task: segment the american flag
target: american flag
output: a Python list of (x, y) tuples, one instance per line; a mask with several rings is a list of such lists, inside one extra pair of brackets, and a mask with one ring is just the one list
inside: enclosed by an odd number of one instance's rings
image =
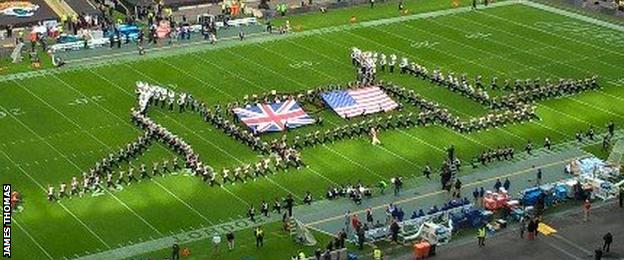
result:
[(382, 90), (378, 87), (374, 86), (349, 90), (340, 90), (322, 93), (321, 96), (326, 103), (337, 113), (344, 118), (348, 118), (360, 115), (392, 110), (399, 106), (394, 100), (393, 100)]
[(259, 133), (266, 132), (273, 132), (282, 131), (288, 128), (296, 128), (308, 124), (312, 124), (316, 121), (304, 111), (296, 101), (292, 100), (288, 100), (280, 103), (259, 104), (250, 107), (242, 108), (236, 108), (233, 110), (240, 120), (251, 129)]

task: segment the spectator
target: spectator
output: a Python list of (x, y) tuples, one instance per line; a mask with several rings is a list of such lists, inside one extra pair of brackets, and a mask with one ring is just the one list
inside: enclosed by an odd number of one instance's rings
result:
[(484, 225), (480, 227), (477, 232), (478, 243), (479, 247), (483, 247), (485, 246), (486, 230), (486, 229), (485, 225)]
[(583, 205), (584, 218), (584, 222), (587, 222), (588, 220), (591, 208), (591, 204), (589, 200), (590, 199), (586, 199)]
[(609, 232), (603, 236), (604, 243), (602, 249), (604, 252), (608, 253), (610, 250), (610, 245), (613, 241), (613, 238), (611, 233)]
[(398, 236), (400, 229), (400, 227), (397, 222), (393, 220), (391, 226), (390, 224), (391, 237), (391, 241), (395, 243), (398, 243)]

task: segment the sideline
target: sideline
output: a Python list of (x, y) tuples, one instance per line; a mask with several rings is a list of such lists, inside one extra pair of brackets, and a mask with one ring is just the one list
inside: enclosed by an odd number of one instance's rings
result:
[(578, 20), (600, 26), (619, 31), (624, 33), (624, 26), (619, 25), (615, 24), (595, 18), (580, 14), (565, 10), (560, 9), (539, 3), (530, 1), (521, 1), (520, 3), (524, 5), (545, 11), (561, 15), (570, 18)]
[[(346, 31), (364, 28), (420, 19), (431, 18), (462, 13), (471, 12), (471, 7), (459, 7), (455, 8), (415, 14), (362, 22), (354, 24), (347, 24), (315, 29), (301, 32), (288, 33), (284, 35), (267, 35), (263, 33), (250, 34), (247, 39), (243, 41), (233, 40), (238, 38), (238, 36), (227, 37), (220, 40), (225, 41), (215, 45), (212, 45), (204, 41), (200, 41), (176, 45), (172, 45), (149, 49), (148, 55), (138, 56), (136, 50), (122, 52), (113, 54), (94, 56), (87, 58), (71, 60), (66, 61), (65, 67), (46, 69), (42, 70), (18, 73), (0, 76), (0, 82), (4, 82), (12, 80), (18, 80), (79, 70), (90, 69), (127, 62), (134, 62), (194, 53), (199, 53), (207, 51), (247, 45), (263, 43), (277, 40), (295, 38), (328, 33)], [(509, 0), (493, 3), (486, 7), (481, 7), (482, 10), (505, 6), (520, 4), (524, 0)], [(120, 56), (114, 59), (109, 59), (116, 56)]]
[[(79, 260), (104, 259), (122, 259), (163, 249), (170, 247), (173, 243), (183, 244), (205, 239), (209, 239), (215, 233), (223, 234), (232, 231), (237, 231), (255, 227), (260, 225), (273, 223), (279, 221), (280, 216), (272, 215), (272, 217), (266, 218), (260, 218), (256, 223), (252, 222), (245, 218), (236, 220), (229, 222), (207, 227), (203, 227), (189, 231), (171, 235), (157, 239), (129, 245), (98, 253), (80, 257), (76, 256)], [(529, 168), (513, 172), (505, 175), (497, 176), (468, 183), (463, 187), (469, 187), (479, 185), (487, 182), (491, 182), (497, 178), (509, 177), (533, 172), (534, 168)], [(401, 204), (441, 194), (447, 191), (442, 190), (399, 200), (391, 203), (397, 204)], [(314, 222), (304, 223), (305, 226), (314, 230), (318, 230), (315, 225), (342, 219), (344, 215), (337, 215), (332, 217), (328, 217)], [(579, 158), (578, 156), (568, 158), (549, 163), (535, 166), (537, 167), (544, 168), (569, 162), (571, 160)], [(386, 207), (389, 201), (370, 208), (377, 210)], [(365, 213), (366, 209), (351, 212), (355, 214)]]

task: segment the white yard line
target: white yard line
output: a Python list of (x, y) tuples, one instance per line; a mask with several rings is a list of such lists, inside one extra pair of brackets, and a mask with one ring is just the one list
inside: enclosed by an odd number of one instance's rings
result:
[[(63, 204), (58, 200), (58, 204), (69, 214), (77, 221), (92, 235), (100, 242), (109, 249), (113, 248), (108, 245), (105, 241), (84, 222), (79, 218)], [(36, 180), (26, 171), (18, 164), (12, 159), (4, 151), (0, 150), (0, 154), (1, 153), (26, 176), (41, 189), (43, 193), (47, 192), (46, 188), (42, 185)], [(0, 107), (3, 111), (7, 111), (2, 107)], [(18, 123), (23, 124), (20, 120)], [(26, 128), (29, 129), (31, 128)]]
[(18, 228), (24, 232), (27, 236), (49, 259), (54, 259), (51, 255), (37, 240), (33, 238), (29, 232), (20, 224), (17, 218), (18, 217), (13, 217), (12, 220), (13, 224), (14, 222)]
[[(114, 200), (115, 200), (129, 211), (138, 218), (145, 224), (161, 236), (163, 234), (150, 223), (127, 205), (126, 203), (121, 200), (107, 189), (102, 189), (106, 192), (112, 196)], [(64, 118), (69, 122), (76, 126), (77, 128), (82, 129), (82, 127), (73, 120), (63, 113), (54, 107), (31, 91), (24, 87), (19, 82), (15, 81), (19, 86), (30, 94), (38, 100), (60, 115)], [(72, 161), (64, 154), (46, 140), (42, 138), (35, 132), (24, 124), (22, 123), (31, 132), (39, 138), (60, 155), (73, 165), (79, 172), (84, 171)], [(109, 147), (99, 139), (94, 136), (90, 133), (86, 133), (89, 135), (95, 140), (99, 142), (103, 145)], [(18, 121), (20, 120), (16, 118)]]
[(533, 7), (539, 9), (571, 18), (583, 21), (589, 23), (597, 25), (622, 32), (624, 32), (624, 26), (615, 24), (594, 18), (583, 15), (565, 10), (560, 9), (539, 3), (531, 1), (520, 1), (521, 4)]
[[(241, 159), (233, 155), (226, 150), (210, 141), (199, 134), (195, 131), (180, 123), (179, 121), (169, 117), (171, 119), (177, 124), (198, 137), (202, 140), (211, 145), (222, 153), (242, 164), (245, 163)], [(288, 189), (276, 182), (270, 178), (265, 178), (269, 181), (288, 193), (299, 199), (303, 199), (300, 196)], [(130, 66), (127, 66), (142, 75), (159, 84), (163, 84), (162, 83), (146, 74)], [(174, 65), (167, 63), (174, 68), (181, 70)], [(199, 79), (197, 80), (204, 81)]]
[[(469, 45), (464, 43), (441, 35), (433, 34), (429, 32), (423, 30), (409, 25), (405, 25), (406, 27), (425, 32), (433, 35), (436, 37), (444, 39), (455, 43), (462, 46), (496, 57), (501, 56), (483, 49)], [(547, 106), (543, 104), (540, 104), (541, 106), (557, 112), (563, 115), (580, 120), (582, 122), (586, 122), (566, 113)], [(499, 70), (490, 66), (482, 66), (497, 72), (504, 75), (507, 75), (507, 73)], [(517, 49), (517, 47), (502, 43), (486, 38), (485, 40), (508, 46), (508, 47)], [(450, 53), (446, 53), (446, 54), (465, 61), (472, 62), (467, 59)], [(404, 37), (390, 32), (384, 32), (390, 35), (394, 35), (394, 37), (408, 39)], [(532, 66), (518, 62), (511, 61), (521, 66), (531, 68)], [(461, 31), (461, 29), (447, 25), (442, 25), (453, 29)], [(439, 22), (431, 21), (431, 22), (439, 25)], [(431, 48), (429, 49), (435, 50), (435, 48)], [(550, 72), (549, 74), (556, 76)], [(438, 52), (443, 53), (443, 52), (438, 50)], [(595, 107), (591, 107), (595, 109)]]
[(192, 78), (205, 85), (230, 98), (235, 99), (235, 97), (225, 92), (219, 88), (202, 79), (197, 77), (183, 69), (180, 68), (170, 63), (164, 59), (160, 59), (161, 62), (165, 64), (191, 78)]
[[(538, 54), (526, 51), (526, 53), (543, 59), (548, 60), (554, 63), (563, 65), (568, 67), (579, 71), (583, 71), (591, 74), (595, 74), (594, 72), (569, 64), (565, 61), (558, 61), (548, 57)], [(568, 96), (564, 99), (569, 99), (577, 102), (589, 107), (611, 114), (618, 117), (622, 118), (621, 116), (611, 111), (607, 110), (601, 108), (579, 100), (572, 96)], [(513, 49), (522, 50), (510, 44), (509, 44), (496, 40), (486, 38), (485, 40)], [(533, 70), (537, 72), (542, 72), (544, 71), (534, 66), (514, 61), (510, 61), (516, 64)], [(459, 28), (437, 22), (435, 21), (430, 21), (440, 26), (450, 28), (459, 32), (463, 31)], [(548, 72), (545, 73), (558, 78), (558, 75)], [(490, 53), (490, 55), (500, 58), (500, 55), (497, 55)], [(585, 59), (589, 59), (591, 57), (580, 55)], [(477, 47), (476, 49), (481, 50), (482, 52), (486, 52), (482, 49)], [(413, 29), (414, 27), (408, 25), (404, 25)], [(556, 47), (552, 47), (556, 49), (560, 49), (562, 48)], [(461, 44), (461, 42), (455, 41), (456, 43)], [(607, 79), (613, 79), (608, 77), (604, 77)]]
[[(90, 72), (106, 82), (110, 85), (119, 89), (127, 95), (134, 98), (134, 97), (131, 93), (124, 89), (118, 84), (110, 80), (93, 70), (90, 70)], [(241, 201), (244, 205), (249, 206), (248, 202), (235, 195), (224, 187), (220, 187), (223, 189), (227, 191), (228, 193), (233, 195), (237, 200)], [(177, 196), (173, 196), (175, 197), (181, 202), (186, 205), (193, 211), (198, 211), (192, 207), (182, 200)], [(158, 145), (162, 147), (170, 153), (173, 154), (169, 149), (163, 146), (159, 143)], [(166, 117), (171, 119), (174, 120), (166, 114), (159, 111), (160, 113)], [(202, 216), (204, 215), (199, 215), (203, 218), (206, 218)], [(167, 190), (165, 186), (164, 188)], [(169, 193), (173, 194), (172, 192)], [(154, 182), (156, 182), (155, 179)]]
[[(547, 45), (547, 44), (534, 39), (528, 38), (513, 32), (511, 32), (497, 28), (475, 21), (458, 16), (457, 17), (463, 20), (501, 32), (510, 35), (539, 44), (543, 45)], [(583, 59), (590, 59), (619, 70), (624, 70), (624, 67), (611, 64), (602, 60), (597, 58), (607, 54), (595, 56), (588, 56), (578, 53), (556, 46), (552, 46), (552, 48), (583, 57)], [(562, 61), (557, 61), (544, 56), (531, 53), (533, 55), (546, 59), (550, 60), (554, 63), (562, 65), (579, 71), (583, 71), (594, 75), (594, 72), (588, 70), (568, 63), (566, 62), (574, 61), (578, 60)], [(533, 28), (543, 33), (548, 34), (552, 36), (557, 36), (566, 40), (572, 40), (576, 41), (576, 39), (571, 38), (541, 30), (537, 27), (527, 26)], [(624, 101), (623, 97), (614, 95), (606, 92), (603, 90), (598, 90), (596, 91), (602, 94), (621, 101)], [(616, 79), (605, 77), (607, 79), (612, 79), (607, 81), (607, 83), (612, 85), (617, 86), (617, 84), (613, 83)], [(515, 23), (502, 17), (498, 19), (502, 19), (510, 23)], [(575, 16), (569, 16), (569, 18), (575, 18)], [(552, 8), (547, 9), (551, 10)]]
[[(221, 68), (199, 56), (196, 56), (201, 60), (214, 66), (224, 71), (233, 75), (242, 80), (254, 85), (259, 88), (266, 91), (268, 90), (264, 88), (256, 83), (246, 79), (242, 77), (237, 74), (232, 73), (229, 71)], [(291, 78), (273, 70), (265, 66), (258, 66), (276, 75), (278, 75), (283, 78), (285, 78), (301, 86), (306, 87), (306, 85), (295, 80)], [(394, 156), (398, 156), (403, 160), (413, 165), (415, 164), (412, 162), (395, 153), (394, 153), (387, 149), (383, 148), (379, 146), (375, 146), (385, 151)], [(295, 60), (285, 56), (282, 56), (293, 61)], [(320, 175), (321, 174), (316, 171), (312, 171), (318, 175)], [(329, 179), (324, 176), (320, 176), (325, 179)], [(332, 183), (336, 183), (333, 180)], [(331, 123), (335, 125), (332, 121)]]
[[(473, 138), (468, 137), (453, 130), (449, 129), (446, 126), (445, 129), (459, 136), (472, 142), (487, 148), (493, 149), (494, 148), (481, 142)], [(520, 139), (524, 140), (524, 138), (521, 138), (517, 136), (517, 135), (510, 132), (501, 128), (499, 128), (499, 130), (512, 136)], [(345, 47), (344, 45), (339, 44), (334, 41), (332, 41), (326, 40), (329, 42), (335, 45)], [(330, 59), (339, 64), (344, 64), (334, 59)], [(453, 110), (458, 112), (460, 112), (452, 108), (449, 109)], [(306, 48), (308, 48), (304, 46), (298, 45), (299, 46)], [(391, 47), (385, 46), (386, 48), (390, 48)], [(466, 114), (467, 115), (466, 113), (461, 112), (462, 114)], [(325, 38), (321, 37), (319, 38), (323, 39)]]
[[(500, 20), (506, 21), (517, 25), (521, 27), (527, 28), (535, 31), (539, 31), (545, 34), (548, 34), (556, 37), (561, 38), (583, 45), (588, 46), (613, 54), (624, 56), (624, 53), (617, 52), (610, 49), (599, 46), (572, 38), (568, 37), (558, 34), (533, 26), (518, 22), (495, 15), (485, 12), (480, 12), (478, 13), (495, 19)], [(575, 18), (581, 15), (575, 14), (567, 17), (571, 18)], [(534, 3), (534, 7), (539, 8), (540, 4)], [(560, 11), (567, 12), (562, 10), (556, 9)], [(522, 2), (520, 3), (526, 4), (526, 2)], [(528, 5), (531, 6), (533, 5)]]
[(372, 174), (376, 176), (382, 180), (386, 180), (386, 178), (380, 175), (371, 169), (364, 165), (360, 164), (360, 163), (355, 161), (341, 153), (338, 152), (324, 144), (321, 144), (322, 147), (341, 157), (347, 161), (359, 167)]

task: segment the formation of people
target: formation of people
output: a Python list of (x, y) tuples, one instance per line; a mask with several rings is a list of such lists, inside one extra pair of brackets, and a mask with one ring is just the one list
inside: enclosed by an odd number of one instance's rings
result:
[(460, 132), (470, 132), (484, 130), (489, 128), (500, 127), (510, 123), (521, 122), (537, 118), (535, 111), (535, 107), (525, 104), (522, 105), (513, 110), (510, 109), (493, 111), (483, 116), (477, 118), (473, 118), (467, 121), (460, 119), (460, 117), (452, 114), (447, 109), (442, 107), (439, 103), (427, 100), (413, 90), (409, 90), (404, 87), (386, 84), (388, 85), (383, 85), (383, 89), (389, 93), (419, 108), (423, 111), (421, 117), (424, 122), (428, 123), (438, 122)]

